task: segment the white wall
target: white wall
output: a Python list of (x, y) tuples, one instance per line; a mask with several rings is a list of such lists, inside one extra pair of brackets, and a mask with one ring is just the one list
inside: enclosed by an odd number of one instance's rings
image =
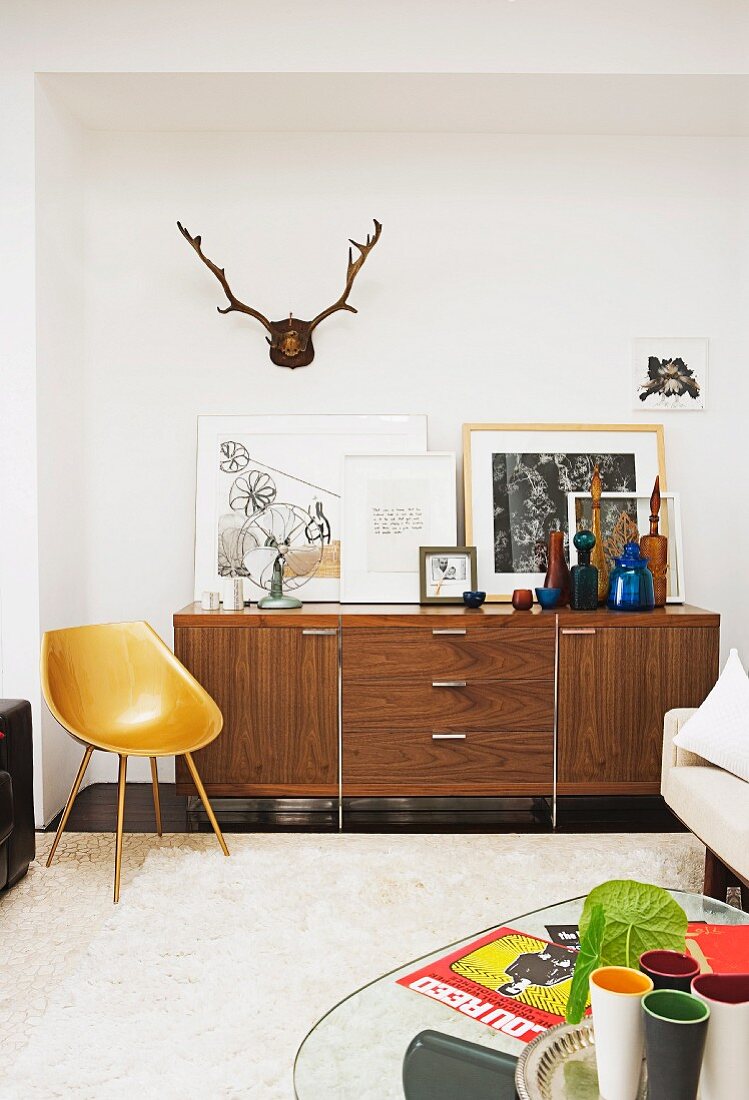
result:
[[(222, 411), (262, 400), (268, 408), (323, 407), (340, 400), (335, 371), (356, 379), (359, 407), (382, 408), (389, 364), (406, 363), (404, 400), (413, 397), (423, 409), (435, 391), (429, 364), (446, 361), (458, 372), (476, 369), (478, 382), (490, 378), (501, 416), (542, 414), (552, 383), (559, 398), (553, 418), (577, 411), (573, 396), (555, 379), (579, 360), (625, 362), (628, 334), (668, 322), (713, 336), (712, 412), (689, 430), (678, 425), (669, 437), (672, 478), (696, 472), (705, 486), (704, 464), (732, 460), (734, 473), (745, 465), (730, 421), (717, 428), (711, 414), (746, 401), (745, 373), (734, 369), (745, 354), (732, 306), (740, 284), (746, 308), (746, 270), (739, 272), (738, 240), (748, 244), (746, 219), (729, 230), (736, 167), (726, 146), (717, 163), (689, 154), (688, 170), (649, 153), (650, 173), (636, 157), (633, 176), (599, 165), (600, 195), (579, 165), (537, 160), (549, 179), (530, 173), (528, 157), (497, 159), (487, 178), (499, 198), (513, 196), (518, 210), (492, 202), (478, 174), (446, 167), (440, 214), (426, 217), (436, 184), (419, 170), (405, 140), (403, 160), (412, 181), (424, 187), (424, 206), (378, 161), (367, 178), (338, 152), (338, 173), (312, 161), (309, 194), (299, 173), (292, 191), (288, 141), (279, 152), (279, 182), (293, 204), (275, 214), (300, 250), (298, 266), (255, 221), (256, 196), (241, 164), (256, 166), (269, 204), (276, 184), (265, 159), (244, 152), (227, 181), (199, 156), (181, 153), (188, 177), (154, 181), (153, 210), (144, 223), (170, 233), (158, 210), (160, 186), (168, 182), (186, 220), (205, 220), (204, 231), (222, 251), (248, 249), (232, 267), (272, 304), (298, 288), (299, 308), (315, 307), (338, 277), (340, 235), (356, 231), (377, 205), (388, 232), (367, 269), (360, 317), (331, 320), (320, 334), (319, 357), (305, 377), (273, 370), (257, 349), (258, 336), (211, 312), (205, 278), (180, 239), (148, 237), (157, 271), (166, 268), (178, 294), (170, 304), (165, 284), (152, 287), (165, 312), (156, 332), (149, 325), (141, 341), (173, 381), (164, 409), (173, 409), (176, 454), (186, 455), (186, 426), (220, 386)], [(256, 0), (225, 0), (219, 7), (195, 0), (7, 0), (0, 7), (0, 235), (8, 261), (0, 266), (0, 633), (2, 692), (32, 699), (36, 731), (37, 817), (48, 819), (54, 811), (55, 782), (42, 803), (41, 765), (55, 767), (57, 749), (43, 762), (37, 663), (39, 639), (37, 521), (38, 508), (36, 391), (34, 73), (54, 71), (446, 71), (690, 73), (746, 73), (749, 11), (741, 0), (637, 0), (620, 7), (591, 0), (465, 0), (383, 0), (378, 6), (331, 0), (270, 5)], [(126, 581), (99, 558), (89, 579), (92, 597), (103, 591), (102, 569), (123, 600), (132, 580), (152, 591), (153, 573), (163, 570), (162, 629), (174, 597), (184, 590), (186, 501), (192, 492), (186, 483), (163, 501), (162, 515), (174, 515), (179, 558), (162, 567), (158, 543), (132, 557)], [(446, 231), (439, 258), (466, 260), (456, 227), (466, 226), (468, 242), (485, 220), (492, 232), (476, 264), (498, 273), (499, 284), (478, 285), (462, 318), (452, 308), (461, 284), (449, 267), (435, 272), (431, 295), (420, 288), (435, 233)], [(459, 387), (448, 425), (445, 394), (434, 395), (433, 442), (447, 446), (466, 405), (473, 417), (486, 408), (486, 388), (474, 387), (469, 396)], [(504, 391), (506, 373), (529, 361), (546, 396), (538, 403)], [(636, 304), (603, 298), (608, 279), (595, 278), (585, 260), (605, 276), (612, 266), (642, 290)], [(711, 604), (715, 582), (707, 578), (707, 542), (690, 549), (690, 568)], [(611, 381), (591, 399), (590, 418), (620, 416)], [(140, 378), (145, 396), (161, 386), (131, 359), (117, 382), (128, 397), (133, 378)], [(87, 328), (87, 380), (103, 335), (94, 319)], [(450, 318), (450, 329), (430, 346), (420, 320)], [(89, 561), (117, 540), (101, 531), (86, 533)], [(727, 506), (720, 520), (737, 524), (727, 537), (747, 541), (749, 524)], [(519, 312), (556, 325), (520, 333), (513, 323)], [(135, 419), (129, 439), (135, 474), (143, 477)], [(639, 204), (647, 212), (633, 238), (641, 247), (636, 257), (628, 230)], [(677, 193), (672, 210), (655, 192), (657, 180)], [(129, 344), (135, 352), (139, 320), (132, 302)], [(499, 234), (507, 251), (489, 260), (487, 246)], [(181, 372), (170, 359), (185, 343), (189, 354)], [(664, 316), (664, 278), (677, 288)], [(146, 448), (155, 416), (146, 407), (143, 420)], [(674, 263), (650, 246), (659, 240), (673, 249)], [(213, 195), (200, 194), (199, 175), (214, 180)], [(92, 409), (103, 397), (96, 384), (85, 400)], [(339, 211), (316, 201), (341, 193)], [(96, 425), (85, 441), (87, 455), (100, 439)], [(111, 270), (102, 283), (103, 296), (120, 278)], [(605, 196), (626, 190), (627, 179), (633, 184), (618, 206)], [(706, 187), (718, 188), (712, 205), (700, 189), (700, 174)], [(409, 294), (394, 302), (393, 288), (401, 279)], [(88, 225), (93, 226), (99, 198), (93, 190)], [(147, 180), (140, 179), (132, 203), (142, 202)], [(116, 332), (124, 326), (121, 314), (109, 303)], [(328, 142), (310, 138), (314, 149), (327, 154)], [(472, 179), (475, 195), (469, 209), (465, 182)], [(556, 207), (566, 212), (560, 227), (551, 219)], [(141, 240), (138, 224), (120, 229)], [(151, 319), (156, 306), (149, 300), (141, 314)], [(684, 517), (691, 528), (700, 502)], [(77, 749), (67, 745), (66, 768)], [(122, 415), (112, 429), (124, 435)], [(478, 346), (482, 365), (471, 367)], [(175, 184), (194, 187), (192, 198)], [(234, 208), (222, 206), (224, 189)]]
[[(87, 523), (83, 498), (83, 372), (84, 354), (83, 241), (84, 131), (39, 82), (36, 101), (36, 296), (37, 314), (36, 367), (37, 371), (39, 588), (40, 630), (55, 629), (86, 621), (85, 588)], [(66, 799), (81, 752), (73, 746), (44, 706), (41, 713), (43, 799), (46, 806), (60, 807)]]
[[(95, 618), (146, 617), (169, 639), (171, 612), (192, 598), (195, 417), (204, 412), (309, 411), (423, 411), (429, 414), (430, 446), (459, 451), (461, 421), (666, 421), (668, 484), (682, 493), (689, 600), (722, 612), (724, 643), (748, 646), (747, 608), (736, 600), (737, 549), (732, 536), (730, 473), (745, 466), (742, 439), (749, 344), (740, 297), (746, 253), (737, 231), (746, 212), (746, 143), (728, 139), (551, 138), (454, 135), (372, 135), (132, 134), (90, 133), (86, 181), (85, 437), (86, 602)], [(311, 367), (292, 372), (271, 365), (261, 326), (247, 318), (216, 314), (222, 291), (176, 231), (176, 218), (203, 237), (204, 248), (227, 272), (236, 294), (269, 314), (310, 316), (336, 297), (343, 282), (346, 237), (364, 235), (372, 215), (384, 222), (383, 237), (358, 279), (352, 299), (361, 312), (328, 319), (316, 334), (317, 357)], [(630, 342), (632, 337), (663, 334), (711, 337), (711, 380), (708, 413), (639, 416), (631, 411)], [(111, 765), (93, 774), (113, 778)]]

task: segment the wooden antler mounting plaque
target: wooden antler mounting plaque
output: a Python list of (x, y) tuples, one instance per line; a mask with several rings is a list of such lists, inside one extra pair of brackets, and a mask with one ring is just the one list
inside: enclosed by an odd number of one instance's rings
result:
[[(371, 250), (380, 238), (382, 225), (374, 219), (374, 234), (368, 235), (364, 244), (350, 240), (346, 282), (341, 296), (330, 306), (309, 321), (299, 319), (290, 314), (288, 318), (280, 321), (271, 321), (258, 311), (242, 302), (233, 294), (223, 269), (219, 267), (204, 254), (200, 235), (193, 236), (177, 221), (180, 232), (220, 283), (229, 303), (225, 308), (218, 307), (219, 313), (241, 312), (253, 317), (263, 325), (269, 334), (266, 338), (270, 346), (270, 358), (277, 365), (293, 368), (309, 365), (314, 357), (312, 334), (317, 325), (328, 316), (340, 310), (356, 313), (356, 309), (347, 302), (355, 279)], [(354, 259), (353, 248), (358, 250), (358, 256)]]

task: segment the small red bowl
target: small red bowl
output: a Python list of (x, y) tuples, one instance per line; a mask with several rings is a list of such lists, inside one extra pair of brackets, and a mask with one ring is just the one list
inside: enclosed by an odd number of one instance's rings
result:
[(533, 594), (531, 590), (527, 589), (515, 589), (512, 595), (512, 604), (515, 609), (519, 611), (527, 611), (531, 609), (533, 605)]

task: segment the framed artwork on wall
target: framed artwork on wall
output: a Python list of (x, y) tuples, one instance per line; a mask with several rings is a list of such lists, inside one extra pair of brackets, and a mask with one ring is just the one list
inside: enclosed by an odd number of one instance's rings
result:
[[(264, 508), (283, 503), (303, 509), (311, 517), (305, 536), (323, 547), (318, 570), (304, 587), (306, 601), (338, 601), (340, 594), (342, 465), (344, 455), (358, 451), (410, 453), (427, 451), (427, 423), (425, 415), (383, 414), (272, 414), (262, 415), (198, 417), (194, 599), (199, 599), (203, 590), (218, 590), (222, 579), (232, 575), (247, 577), (244, 557), (255, 545), (253, 534)], [(255, 598), (263, 593), (246, 580), (247, 596)]]
[(488, 601), (509, 602), (513, 589), (542, 586), (546, 570), (546, 550), (550, 531), (557, 529), (568, 533), (567, 493), (589, 490), (594, 467), (598, 464), (604, 490), (631, 493), (650, 492), (657, 474), (665, 488), (665, 453), (663, 427), (656, 424), (626, 425), (466, 424), (463, 428), (466, 527), (466, 542), (477, 547), (478, 587), (486, 591)]
[(345, 456), (343, 478), (343, 539), (341, 600), (350, 603), (419, 603), (419, 550), (425, 544), (454, 545), (456, 541), (456, 456), (446, 451), (417, 454), (354, 454)]
[(701, 411), (706, 409), (708, 373), (708, 340), (704, 338), (642, 338), (633, 340), (632, 358), (633, 408), (637, 411)]
[(463, 604), (463, 593), (468, 590), (475, 591), (477, 584), (476, 547), (422, 546), (420, 550), (420, 604)]
[[(614, 557), (622, 553), (624, 543), (649, 532), (650, 493), (627, 494), (603, 492), (601, 496), (601, 523), (604, 551), (609, 569), (614, 567)], [(680, 502), (680, 493), (662, 491), (659, 532), (668, 538), (667, 603), (685, 603), (684, 565)], [(591, 529), (592, 519), (592, 500), (588, 492), (570, 492), (568, 496), (568, 530)], [(577, 564), (577, 550), (572, 543), (569, 552), (571, 565)]]

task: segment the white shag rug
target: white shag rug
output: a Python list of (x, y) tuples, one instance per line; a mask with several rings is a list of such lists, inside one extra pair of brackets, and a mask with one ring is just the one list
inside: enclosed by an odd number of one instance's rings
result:
[[(224, 859), (210, 836), (203, 851), (161, 848), (148, 856), (141, 870), (123, 881), (122, 900), (94, 935), (74, 969), (47, 998), (45, 1009), (31, 1027), (28, 1043), (3, 1070), (0, 1095), (9, 1100), (67, 1097), (100, 1100), (201, 1097), (291, 1100), (293, 1055), (311, 1025), (341, 998), (381, 974), (450, 942), (545, 905), (583, 893), (610, 877), (630, 877), (674, 888), (700, 890), (704, 849), (687, 834), (567, 835), (362, 835), (257, 834), (227, 837), (232, 857)], [(8, 912), (2, 933), (12, 936), (7, 917), (22, 920), (22, 911)]]

